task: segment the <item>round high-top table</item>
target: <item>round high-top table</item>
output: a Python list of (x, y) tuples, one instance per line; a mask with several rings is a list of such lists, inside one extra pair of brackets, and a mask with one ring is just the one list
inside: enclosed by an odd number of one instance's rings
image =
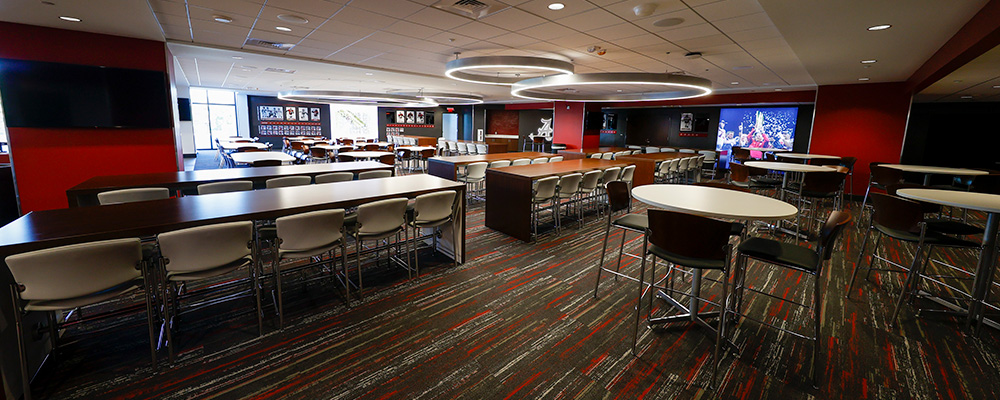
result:
[(220, 141), (219, 146), (224, 150), (230, 151), (235, 150), (242, 147), (251, 147), (259, 149), (265, 149), (269, 147), (266, 143), (250, 142), (240, 142)]
[(912, 165), (900, 164), (879, 164), (879, 166), (889, 168), (895, 169), (906, 172), (920, 173), (924, 174), (924, 185), (929, 187), (932, 175), (937, 174), (959, 176), (969, 176), (986, 175), (990, 172), (979, 170), (960, 168), (941, 167), (931, 166)]
[(382, 156), (394, 154), (390, 152), (378, 151), (352, 151), (348, 152), (338, 153), (351, 156), (355, 158), (365, 159), (369, 159), (378, 158)]
[[(637, 200), (654, 207), (668, 210), (721, 219), (751, 221), (770, 221), (784, 219), (794, 216), (799, 212), (796, 207), (786, 202), (768, 197), (740, 191), (704, 186), (665, 184), (652, 184), (632, 188), (632, 196)], [(683, 321), (690, 321), (714, 330), (703, 318), (717, 317), (718, 312), (708, 313), (698, 312), (701, 303), (697, 298), (700, 294), (702, 275), (701, 269), (694, 269), (692, 277), (692, 291), (687, 308), (665, 293), (658, 293), (658, 297), (666, 301), (676, 308), (681, 310), (682, 314), (649, 320), (650, 324), (658, 324)]]
[(747, 166), (760, 168), (777, 171), (790, 172), (828, 172), (831, 170), (825, 167), (805, 164), (791, 163), (767, 161), (748, 161), (743, 164)]
[(329, 144), (325, 145), (317, 145), (314, 147), (324, 149), (328, 151), (338, 151), (342, 149), (354, 149), (354, 146), (346, 145), (332, 145)]
[(424, 146), (401, 146), (396, 148), (397, 150), (406, 149), (415, 152), (420, 152), (424, 150), (435, 150), (435, 148), (434, 147)]
[(799, 160), (806, 161), (814, 159), (840, 159), (843, 157), (837, 156), (816, 154), (794, 153), (778, 153), (774, 155), (779, 158), (783, 158)]
[(787, 152), (790, 150), (775, 148), (769, 148), (749, 147), (743, 147), (743, 149), (750, 151), (771, 152), (775, 153), (780, 152)]
[(294, 161), (296, 158), (283, 152), (272, 151), (268, 152), (246, 152), (234, 153), (230, 156), (235, 164), (251, 164), (255, 161), (264, 160), (279, 160), (283, 163), (288, 163)]
[(988, 216), (983, 239), (983, 248), (978, 262), (973, 289), (973, 302), (968, 313), (967, 326), (971, 326), (973, 320), (977, 321), (976, 333), (981, 328), (985, 313), (984, 303), (989, 293), (995, 271), (995, 267), (998, 227), (1000, 223), (1000, 195), (972, 192), (932, 189), (901, 189), (896, 192), (899, 197), (932, 203), (986, 212)]

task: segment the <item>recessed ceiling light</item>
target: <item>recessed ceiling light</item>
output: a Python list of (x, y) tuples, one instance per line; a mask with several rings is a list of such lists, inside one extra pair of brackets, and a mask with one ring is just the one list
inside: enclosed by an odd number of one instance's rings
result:
[(888, 29), (892, 26), (889, 24), (881, 24), (877, 25), (871, 26), (866, 29), (869, 31), (879, 31)]
[(281, 26), (276, 26), (275, 29), (279, 31), (287, 32), (291, 32), (292, 30), (292, 29), (287, 27)]
[(864, 64), (872, 64), (877, 62), (878, 61), (874, 59), (871, 59), (867, 60), (862, 60), (861, 63)]
[(232, 56), (232, 59), (238, 60), (242, 60), (244, 58), (241, 56)]
[(782, 89), (780, 88), (777, 88), (773, 90), (777, 91), (782, 91)]
[(740, 83), (736, 81), (732, 82), (731, 81), (731, 85), (739, 85)]
[(280, 14), (276, 16), (280, 20), (286, 22), (298, 24), (305, 24), (309, 22), (306, 18), (297, 15), (287, 14)]
[(868, 81), (871, 79), (867, 77), (863, 77), (858, 79), (860, 81)]
[(370, 72), (365, 72), (365, 75), (370, 76), (371, 76), (374, 74)]
[(971, 99), (974, 97), (971, 95), (965, 95), (961, 96), (961, 99)]
[(679, 25), (686, 21), (682, 18), (664, 18), (654, 22), (653, 25), (657, 27), (669, 27)]
[(561, 10), (566, 6), (562, 3), (552, 3), (548, 5), (548, 9), (553, 10)]
[(230, 23), (234, 20), (230, 17), (222, 15), (214, 15), (213, 18), (214, 21), (222, 23)]
[(60, 16), (59, 18), (62, 20), (66, 21), (75, 22), (81, 22), (82, 20), (78, 18), (69, 16)]

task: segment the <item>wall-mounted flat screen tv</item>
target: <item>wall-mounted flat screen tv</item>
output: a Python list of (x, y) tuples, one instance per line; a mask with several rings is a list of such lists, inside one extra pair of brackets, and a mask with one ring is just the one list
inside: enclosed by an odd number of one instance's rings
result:
[(56, 128), (172, 128), (172, 118), (166, 73), (155, 71), (18, 60), (0, 59), (0, 88), (7, 125), (11, 127)]
[(728, 156), (733, 146), (769, 149), (791, 150), (793, 147), (798, 107), (768, 107), (766, 108), (721, 108), (716, 148), (720, 155), (720, 159), (728, 168)]

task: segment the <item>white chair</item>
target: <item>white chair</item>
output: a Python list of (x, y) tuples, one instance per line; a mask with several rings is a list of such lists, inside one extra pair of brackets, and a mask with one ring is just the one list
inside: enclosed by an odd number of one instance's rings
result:
[[(363, 204), (358, 207), (356, 229), (353, 234), (355, 240), (356, 264), (358, 279), (358, 287), (359, 297), (363, 297), (363, 281), (361, 271), (361, 263), (362, 243), (367, 240), (372, 240), (376, 241), (384, 239), (388, 242), (389, 238), (395, 236), (396, 240), (393, 246), (398, 257), (400, 241), (399, 233), (408, 234), (405, 228), (406, 219), (405, 217), (408, 199), (404, 198), (394, 198)], [(409, 255), (406, 255), (406, 269), (412, 279), (412, 272), (410, 268)], [(403, 247), (408, 252), (405, 240)]]
[(601, 153), (594, 153), (590, 155), (589, 158), (594, 159), (601, 159), (603, 154)]
[(683, 153), (687, 153), (692, 154), (696, 152), (692, 149), (681, 149), (677, 152)]
[(716, 152), (709, 150), (703, 150), (698, 152), (704, 156), (702, 168), (702, 173), (704, 176), (706, 167), (711, 179), (715, 179), (716, 171)]
[[(340, 209), (323, 210), (276, 218), (275, 222), (277, 239), (274, 243), (272, 253), (277, 255), (273, 258), (272, 270), (274, 275), (279, 319), (279, 329), (283, 329), (285, 317), (283, 302), (282, 279), (283, 274), (321, 263), (329, 263), (332, 268), (337, 247), (341, 248), (341, 270), (346, 283), (347, 274), (346, 263), (346, 247), (344, 237), (345, 210)], [(281, 260), (310, 259), (315, 262), (292, 269), (282, 269)], [(346, 299), (350, 303), (350, 284), (345, 284)], [(323, 255), (329, 255), (324, 262)]]
[(636, 167), (635, 165), (628, 165), (622, 169), (621, 175), (619, 180), (623, 181), (627, 184), (629, 189), (631, 190), (634, 177), (634, 174)]
[[(559, 177), (552, 176), (537, 180), (533, 186), (532, 201), (532, 209), (533, 241), (538, 235), (538, 227), (539, 213), (543, 210), (547, 208), (554, 212), (556, 205), (556, 189), (559, 181)], [(554, 224), (556, 219), (554, 214), (553, 218)], [(549, 202), (549, 206), (542, 205)]]
[(689, 158), (679, 158), (678, 161), (677, 168), (676, 172), (678, 181), (681, 183), (687, 183), (687, 175), (688, 167), (690, 160)]
[(393, 171), (383, 170), (374, 170), (372, 171), (365, 171), (358, 173), (358, 180), (372, 179), (383, 178), (391, 177)]
[(548, 162), (548, 158), (546, 157), (540, 157), (531, 160), (531, 164), (543, 164)]
[(670, 172), (671, 163), (676, 160), (665, 160), (659, 163), (654, 173), (654, 181), (658, 183), (664, 183), (669, 182), (671, 177)]
[(631, 155), (641, 154), (643, 152), (640, 150), (633, 150), (631, 153)]
[(649, 146), (645, 148), (645, 152), (648, 153), (659, 153), (660, 151), (661, 150), (657, 147)]
[(498, 160), (490, 163), (488, 168), (490, 169), (506, 167), (511, 165), (511, 161), (509, 160)]
[(459, 155), (458, 145), (457, 142), (452, 141), (448, 141), (447, 143), (446, 141), (447, 147), (448, 154), (452, 156)]
[[(441, 191), (417, 196), (413, 204), (413, 210), (409, 225), (412, 229), (414, 268), (415, 273), (419, 278), (419, 258), (417, 250), (417, 240), (422, 229), (432, 229), (433, 251), (437, 251), (438, 245), (438, 238), (437, 231), (447, 223), (451, 223), (454, 219), (457, 191)], [(455, 234), (459, 234), (456, 229)]]
[(659, 149), (662, 150), (659, 152), (676, 152), (677, 150), (673, 148), (664, 147), (664, 148)]
[(197, 191), (199, 195), (234, 192), (253, 190), (253, 181), (227, 181), (225, 182), (221, 182), (201, 184), (197, 186)]
[(332, 183), (337, 182), (352, 181), (354, 178), (354, 172), (333, 172), (335, 173), (330, 173), (318, 175), (314, 178), (316, 184)]
[(467, 144), (462, 142), (458, 142), (460, 143), (457, 143), (457, 150), (459, 155), (468, 155), (469, 153), (467, 146)]
[(554, 156), (556, 157), (551, 157), (549, 160), (550, 163), (559, 162), (563, 161), (564, 160), (564, 156)]
[(459, 181), (465, 183), (467, 188), (466, 193), (467, 200), (474, 198), (482, 198), (481, 193), (484, 189), (479, 188), (485, 183), (485, 173), (489, 163), (484, 162), (470, 163), (466, 167), (466, 175), (459, 177)]
[(170, 197), (170, 190), (166, 188), (155, 187), (151, 188), (139, 188), (115, 190), (100, 193), (97, 195), (100, 205), (127, 203), (153, 200), (166, 199)]
[(608, 182), (617, 181), (622, 169), (621, 167), (609, 167), (611, 168), (604, 169), (602, 177), (598, 185), (598, 189), (602, 198), (607, 193), (603, 193)]
[[(555, 207), (557, 235), (561, 232), (562, 223), (561, 221), (563, 200), (569, 200), (570, 204), (572, 204), (573, 200), (579, 193), (579, 188), (583, 175), (580, 173), (572, 173), (560, 177), (558, 184), (558, 189), (555, 198)], [(582, 219), (580, 222), (580, 226), (582, 229)]]
[(302, 186), (311, 184), (312, 180), (311, 176), (288, 176), (284, 177), (280, 177), (268, 179), (264, 182), (267, 189), (296, 186)]
[(631, 150), (637, 150), (641, 151), (642, 149), (642, 147), (641, 146), (633, 145), (628, 145), (625, 147)]
[(606, 160), (612, 160), (613, 158), (614, 153), (608, 152), (602, 154), (601, 159)]
[(485, 144), (476, 144), (476, 151), (478, 155), (484, 155), (488, 154), (488, 146)]
[(522, 159), (517, 159), (512, 162), (511, 166), (513, 166), (528, 165), (532, 163), (532, 160), (526, 158)]
[(260, 298), (258, 281), (259, 273), (253, 258), (256, 252), (253, 234), (253, 222), (243, 221), (196, 227), (159, 234), (156, 239), (160, 249), (159, 267), (161, 287), (161, 296), (169, 359), (173, 364), (174, 356), (173, 330), (177, 327), (173, 317), (179, 313), (180, 297), (179, 284), (186, 289), (187, 283), (222, 276), (246, 267), (256, 309), (259, 336), (263, 335)]
[[(585, 200), (592, 202), (601, 178), (604, 173), (600, 170), (593, 170), (585, 173), (584, 172), (578, 192), (578, 202), (581, 203)], [(582, 216), (582, 204), (579, 204), (578, 213), (582, 224), (583, 221)]]
[[(34, 322), (25, 327), (23, 317), (27, 312), (46, 313), (48, 320), (47, 330), (52, 352), (56, 350), (60, 323), (55, 312), (71, 310), (130, 295), (136, 290), (143, 290), (152, 365), (157, 366), (153, 303), (151, 293), (154, 281), (143, 259), (142, 246), (138, 238), (126, 238), (56, 247), (8, 256), (4, 259), (13, 278), (9, 300), (13, 302), (13, 327), (9, 327), (10, 321), (4, 323), (17, 339), (22, 389), (25, 399), (31, 399), (30, 380), (25, 336), (34, 336), (38, 330)], [(90, 318), (75, 320), (73, 324), (103, 316), (121, 316), (115, 313), (96, 313)], [(13, 371), (5, 371), (5, 375), (14, 375)], [(82, 318), (83, 313), (75, 313)]]

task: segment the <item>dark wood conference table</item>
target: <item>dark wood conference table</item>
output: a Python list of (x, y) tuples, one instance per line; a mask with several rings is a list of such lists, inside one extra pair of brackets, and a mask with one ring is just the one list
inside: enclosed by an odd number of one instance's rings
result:
[(627, 151), (632, 151), (632, 149), (617, 147), (594, 147), (592, 148), (573, 149), (559, 150), (558, 154), (566, 156), (564, 157), (569, 160), (584, 158), (589, 158), (592, 154), (601, 153)]
[(531, 215), (532, 181), (549, 176), (559, 176), (577, 172), (582, 172), (619, 166), (624, 167), (630, 164), (622, 161), (590, 159), (576, 159), (558, 162), (488, 169), (486, 173), (486, 216), (485, 225), (490, 228), (499, 231), (526, 242), (530, 241), (532, 232)]
[(456, 180), (457, 170), (459, 166), (465, 165), (478, 162), (489, 162), (503, 160), (512, 160), (524, 158), (532, 159), (542, 157), (552, 157), (553, 155), (549, 153), (535, 152), (513, 152), (509, 153), (502, 153), (482, 155), (435, 157), (428, 159), (428, 174), (451, 180)]
[(92, 206), (99, 205), (97, 193), (113, 190), (144, 187), (165, 187), (173, 191), (190, 189), (194, 190), (199, 184), (235, 180), (252, 180), (257, 188), (263, 188), (267, 179), (284, 176), (303, 175), (313, 176), (335, 172), (352, 172), (356, 173), (373, 170), (393, 170), (393, 166), (371, 161), (360, 162), (311, 164), (269, 167), (239, 168), (127, 175), (105, 176), (94, 177), (71, 188), (66, 191), (69, 207)]
[[(412, 198), (422, 194), (448, 190), (458, 191), (457, 199), (464, 199), (465, 185), (420, 173), (416, 175), (240, 192), (181, 197), (161, 200), (81, 208), (71, 208), (31, 212), (0, 228), (0, 284), (7, 290), (14, 281), (4, 261), (9, 255), (58, 246), (128, 237), (146, 237), (179, 229), (218, 223), (267, 219), (317, 210), (351, 207), (378, 200), (400, 197)], [(444, 254), (450, 254), (459, 263), (464, 262), (465, 238), (464, 201), (457, 201), (453, 226), (445, 226), (439, 248)], [(17, 371), (18, 351), (12, 323), (0, 324), (0, 363), (6, 371)], [(35, 366), (44, 354), (46, 337), (26, 343), (31, 366)], [(14, 321), (10, 294), (0, 297), (0, 312), (4, 321)], [(26, 327), (46, 320), (45, 313), (29, 313), (25, 320)]]
[(401, 135), (397, 135), (398, 137), (416, 139), (418, 146), (425, 146), (436, 147), (440, 137), (433, 137), (415, 136)]
[(701, 154), (682, 153), (676, 152), (662, 152), (660, 153), (638, 154), (618, 157), (618, 160), (632, 164), (636, 166), (633, 178), (633, 187), (655, 183), (656, 164), (661, 161), (675, 159), (690, 157), (696, 157)]

